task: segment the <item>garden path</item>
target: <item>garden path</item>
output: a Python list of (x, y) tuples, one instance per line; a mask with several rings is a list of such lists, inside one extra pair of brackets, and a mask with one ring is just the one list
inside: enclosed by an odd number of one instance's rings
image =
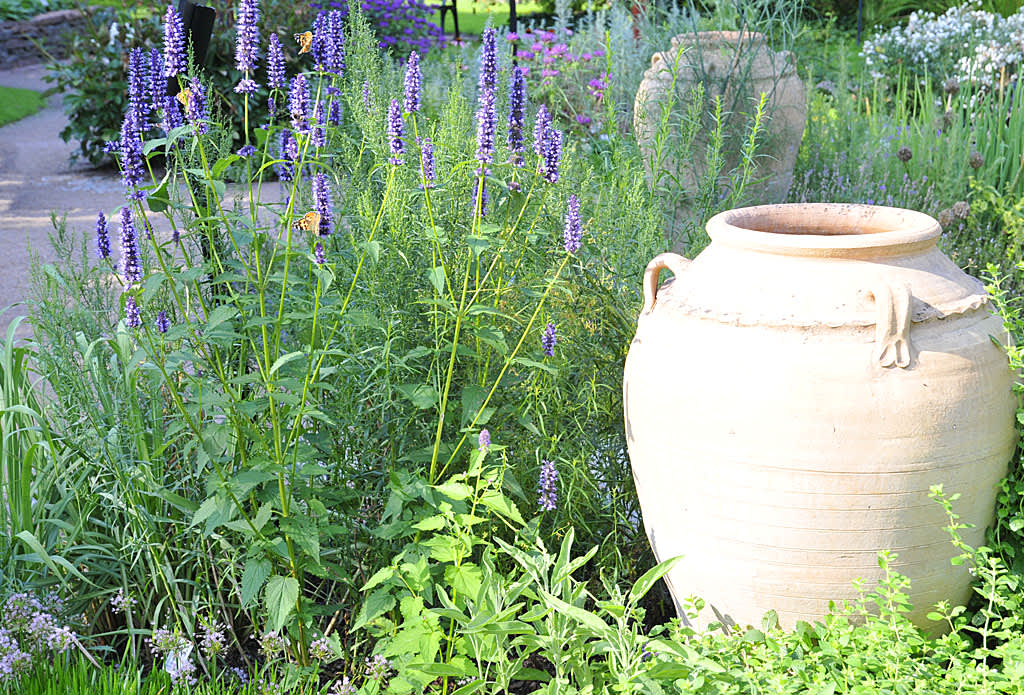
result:
[[(53, 228), (50, 217), (51, 211), (60, 216), (66, 214), (69, 227), (84, 232), (94, 226), (97, 210), (111, 211), (124, 200), (116, 172), (110, 169), (95, 170), (82, 165), (70, 166), (68, 158), (78, 143), (65, 143), (58, 135), (68, 121), (61, 110), (61, 95), (53, 95), (43, 109), (34, 115), (0, 128), (0, 258), (5, 269), (0, 275), (0, 310), (25, 300), (28, 288), (29, 250), (46, 260), (54, 260), (48, 241), (48, 234)], [(0, 85), (33, 89), (43, 91), (49, 87), (43, 80), (45, 66), (35, 65), (0, 71)], [(0, 336), (4, 335), (13, 316), (25, 313), (24, 308), (17, 306), (0, 315)], [(18, 331), (19, 337), (28, 337), (32, 330), (24, 322)]]
[[(62, 110), (61, 95), (52, 95), (42, 110), (34, 115), (0, 128), (0, 265), (0, 338), (6, 335), (7, 327), (15, 316), (26, 313), (24, 305), (29, 289), (29, 262), (31, 254), (38, 254), (43, 261), (56, 261), (47, 237), (53, 229), (50, 213), (66, 217), (67, 229), (92, 238), (97, 212), (102, 210), (109, 218), (125, 200), (118, 172), (112, 168), (93, 169), (86, 164), (71, 165), (69, 158), (78, 142), (65, 143), (58, 135), (68, 121)], [(0, 71), (0, 86), (21, 87), (43, 91), (50, 86), (43, 81), (45, 66), (36, 65)], [(267, 182), (263, 188), (263, 200), (278, 200), (281, 192), (276, 182)], [(31, 327), (24, 321), (17, 332), (18, 339), (31, 337)], [(112, 246), (116, 247), (116, 221), (111, 226)], [(164, 232), (158, 219), (155, 224), (157, 234)]]

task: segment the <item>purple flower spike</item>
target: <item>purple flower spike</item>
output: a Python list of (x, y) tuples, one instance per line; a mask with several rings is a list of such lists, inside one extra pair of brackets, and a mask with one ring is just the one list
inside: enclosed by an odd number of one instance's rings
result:
[(236, 16), (236, 68), (240, 71), (248, 73), (256, 69), (259, 44), (259, 29), (260, 11), (258, 0), (241, 0)]
[(421, 142), (421, 155), (422, 171), (425, 183), (425, 188), (432, 188), (436, 179), (434, 151), (434, 146), (429, 137), (424, 137)]
[(362, 91), (362, 98), (364, 107), (368, 111), (372, 109), (372, 101), (369, 82), (368, 80), (364, 80)]
[(341, 103), (339, 99), (335, 99), (330, 102), (329, 112), (326, 124), (334, 126), (340, 125), (341, 121)]
[(541, 166), (541, 171), (546, 181), (553, 184), (559, 180), (559, 167), (562, 150), (563, 133), (549, 126), (543, 142), (543, 152)]
[(203, 135), (209, 131), (206, 94), (204, 84), (199, 80), (194, 78), (190, 81), (189, 88), (189, 98), (187, 99), (186, 114), (188, 120), (193, 126), (197, 135)]
[(574, 254), (581, 248), (582, 230), (580, 215), (580, 205), (576, 194), (569, 195), (568, 205), (568, 209), (565, 216), (565, 223), (563, 237), (564, 243), (564, 247), (567, 253)]
[(324, 246), (319, 240), (315, 245), (314, 250), (314, 259), (317, 265), (322, 266), (326, 263), (326, 252)]
[(327, 71), (339, 76), (343, 76), (345, 69), (345, 60), (346, 54), (345, 49), (344, 24), (345, 12), (341, 10), (332, 10), (328, 15), (327, 48), (327, 58), (326, 65)]
[(292, 80), (289, 95), (288, 106), (293, 128), (299, 132), (306, 132), (309, 127), (308, 123), (310, 112), (310, 99), (308, 82), (303, 74), (298, 74)]
[(272, 33), (269, 40), (269, 44), (267, 60), (268, 86), (272, 88), (282, 89), (286, 86), (285, 73), (285, 61), (282, 47), (277, 33)]
[(312, 129), (312, 143), (315, 148), (325, 148), (327, 143), (326, 132), (326, 123), (324, 103), (322, 101), (318, 101), (314, 110), (314, 118), (315, 124)]
[(128, 198), (134, 200), (142, 200), (147, 194), (138, 188), (145, 176), (142, 147), (142, 138), (137, 115), (130, 109), (125, 115), (122, 126), (119, 150), (121, 158), (122, 180)]
[(110, 250), (109, 231), (106, 218), (104, 214), (101, 210), (97, 215), (96, 228), (96, 234), (97, 254), (100, 259), (108, 259), (110, 256)]
[(485, 428), (480, 431), (478, 438), (478, 447), (481, 452), (486, 452), (491, 445), (491, 439), (489, 431)]
[(241, 157), (246, 158), (255, 154), (256, 153), (256, 149), (253, 145), (249, 144), (250, 145), (245, 145), (238, 150), (236, 154)]
[(403, 108), (406, 113), (417, 113), (420, 109), (422, 81), (422, 72), (421, 72), (419, 55), (416, 51), (412, 51), (408, 58), (404, 79), (404, 99)]
[(121, 228), (120, 244), (121, 248), (121, 264), (125, 281), (128, 286), (141, 282), (142, 277), (137, 240), (137, 236), (130, 207), (126, 205), (121, 208), (120, 218)]
[(311, 51), (313, 55), (315, 67), (317, 71), (323, 72), (327, 70), (330, 37), (329, 36), (329, 30), (328, 17), (326, 12), (320, 11), (314, 21), (312, 32), (313, 36), (312, 40)]
[(148, 88), (150, 104), (150, 112), (155, 114), (162, 108), (166, 90), (167, 81), (164, 75), (164, 65), (162, 53), (159, 49), (153, 48), (150, 53), (149, 82)]
[(542, 462), (539, 476), (538, 493), (538, 503), (541, 512), (552, 511), (557, 510), (558, 488), (557, 484), (558, 478), (558, 472), (553, 462), (545, 459)]
[(404, 153), (404, 143), (402, 139), (404, 128), (402, 117), (401, 107), (397, 99), (392, 99), (388, 112), (387, 126), (391, 156), (388, 161), (395, 166), (404, 164), (404, 160), (402, 156)]
[(173, 129), (184, 125), (184, 120), (178, 100), (174, 97), (169, 96), (165, 96), (163, 102), (163, 117), (161, 123), (162, 128), (167, 135)]
[(165, 310), (159, 310), (155, 323), (156, 329), (159, 333), (164, 334), (168, 332), (169, 328), (169, 321)]
[(318, 232), (320, 236), (329, 236), (333, 231), (333, 221), (329, 182), (325, 174), (321, 171), (317, 171), (314, 177), (312, 188), (315, 210), (320, 216), (320, 222)]
[(479, 91), (495, 90), (497, 85), (497, 64), (496, 41), (496, 31), (492, 26), (484, 30), (482, 37), (482, 45), (480, 57)]
[(554, 357), (554, 349), (557, 343), (557, 330), (554, 323), (548, 322), (546, 325), (541, 341), (542, 348), (546, 356), (550, 357)]
[(480, 92), (478, 108), (476, 116), (477, 134), (477, 144), (476, 159), (482, 164), (477, 174), (487, 174), (486, 165), (492, 163), (493, 159), (497, 126), (497, 119), (495, 105), (495, 89), (487, 88)]
[(130, 328), (137, 328), (142, 325), (141, 312), (135, 300), (134, 296), (130, 295), (126, 298), (125, 307), (126, 325)]
[(509, 149), (512, 154), (511, 162), (516, 166), (522, 166), (523, 161), (522, 154), (524, 150), (524, 136), (526, 101), (526, 86), (525, 75), (521, 67), (515, 66), (512, 71), (510, 82), (509, 103), (508, 132), (507, 140)]
[(544, 143), (546, 135), (552, 123), (551, 117), (546, 107), (541, 105), (537, 113), (533, 132), (534, 150), (538, 157), (544, 157)]
[(128, 98), (129, 108), (133, 113), (140, 130), (144, 130), (148, 118), (151, 102), (148, 92), (149, 82), (149, 58), (141, 48), (133, 48), (129, 54), (128, 77)]
[(185, 50), (185, 35), (181, 16), (174, 7), (169, 7), (164, 17), (164, 77), (172, 78), (185, 72), (187, 68), (187, 62)]

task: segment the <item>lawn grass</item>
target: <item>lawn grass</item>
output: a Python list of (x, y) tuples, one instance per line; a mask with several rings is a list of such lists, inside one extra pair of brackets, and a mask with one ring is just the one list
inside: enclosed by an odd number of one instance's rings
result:
[(27, 89), (7, 87), (0, 87), (0, 126), (6, 125), (33, 114), (40, 110), (45, 103), (45, 99), (41, 93)]
[[(481, 34), (486, 25), (488, 18), (491, 18), (492, 25), (496, 27), (507, 25), (509, 18), (509, 7), (507, 2), (470, 2), (463, 0), (458, 3), (459, 30), (461, 34), (476, 35)], [(541, 5), (536, 2), (517, 3), (517, 15), (525, 15), (541, 11)], [(454, 26), (450, 17), (446, 16), (446, 20), (444, 30), (448, 33), (454, 33)], [(440, 22), (440, 14), (435, 12), (434, 21)]]

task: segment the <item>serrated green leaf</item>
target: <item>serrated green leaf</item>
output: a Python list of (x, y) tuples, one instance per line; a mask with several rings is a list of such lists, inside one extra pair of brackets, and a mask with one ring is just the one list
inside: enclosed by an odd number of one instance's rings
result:
[(254, 602), (265, 582), (270, 575), (272, 569), (270, 561), (264, 558), (248, 558), (245, 563), (240, 590), (240, 598), (243, 607), (250, 607)]
[(294, 577), (277, 575), (272, 575), (267, 582), (265, 593), (265, 602), (268, 615), (268, 624), (272, 631), (280, 631), (295, 609), (299, 594), (299, 583)]

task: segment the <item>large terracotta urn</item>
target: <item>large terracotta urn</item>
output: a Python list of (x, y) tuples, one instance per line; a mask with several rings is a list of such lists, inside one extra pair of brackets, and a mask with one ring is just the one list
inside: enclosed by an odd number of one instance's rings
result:
[[(947, 495), (960, 493), (953, 510), (974, 527), (961, 531), (966, 542), (977, 547), (993, 517), (996, 489), (1015, 447), (1013, 375), (1002, 347), (1005, 331), (980, 282), (964, 273), (935, 246), (941, 229), (932, 217), (905, 209), (843, 204), (792, 204), (743, 208), (721, 213), (706, 224), (712, 243), (692, 261), (668, 252), (652, 260), (644, 275), (644, 305), (625, 365), (624, 394), (627, 441), (646, 531), (658, 560), (684, 556), (666, 578), (677, 604), (693, 594), (708, 602), (701, 620), (758, 625), (766, 612), (775, 609), (784, 628), (823, 617), (830, 601), (856, 600), (858, 577), (869, 590), (883, 575), (876, 558), (883, 549), (898, 554), (890, 568), (911, 578), (912, 621), (936, 629), (925, 617), (938, 600), (964, 604), (971, 592), (967, 568), (949, 563), (957, 552), (947, 536), (944, 510), (928, 494), (939, 483)], [(661, 269), (673, 276), (659, 287)]]
[[(634, 105), (634, 131), (648, 168), (648, 177), (658, 148), (658, 132), (663, 106), (671, 93), (675, 92), (675, 112), (670, 115), (670, 138), (674, 141), (680, 131), (686, 131), (685, 116), (694, 89), (701, 88), (705, 104), (701, 110), (709, 119), (715, 98), (721, 99), (726, 123), (725, 133), (728, 143), (723, 149), (723, 175), (739, 165), (740, 141), (746, 137), (761, 94), (767, 94), (767, 120), (760, 135), (753, 181), (747, 187), (748, 198), (758, 203), (779, 203), (785, 199), (793, 180), (794, 166), (806, 123), (806, 91), (791, 54), (771, 50), (763, 35), (755, 32), (710, 31), (680, 34), (672, 38), (668, 50), (655, 53), (638, 89)], [(660, 167), (672, 174), (673, 182), (690, 196), (696, 192), (707, 173), (707, 150), (712, 124), (704, 121), (698, 128), (688, 158), (677, 162), (678, 143), (664, 147)], [(676, 223), (683, 224), (687, 220), (690, 207), (689, 197), (684, 197), (676, 215)]]

